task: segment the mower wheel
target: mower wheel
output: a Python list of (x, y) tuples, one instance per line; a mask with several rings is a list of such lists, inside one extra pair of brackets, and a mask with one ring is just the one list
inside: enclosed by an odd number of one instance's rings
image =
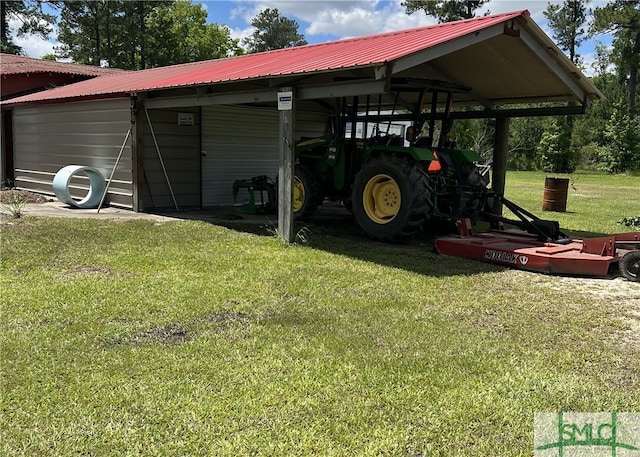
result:
[(429, 178), (421, 170), (419, 164), (410, 157), (397, 154), (383, 154), (372, 157), (360, 170), (355, 178), (352, 194), (353, 213), (358, 224), (368, 237), (381, 241), (400, 241), (409, 238), (421, 230), (433, 207), (432, 194)]
[(295, 166), (293, 188), (293, 213), (295, 219), (303, 219), (310, 216), (317, 208), (322, 203), (319, 184), (316, 176), (309, 168), (304, 165), (299, 164)]
[(619, 261), (619, 268), (621, 273), (627, 280), (636, 282), (640, 282), (640, 250), (635, 250), (627, 253), (622, 256)]

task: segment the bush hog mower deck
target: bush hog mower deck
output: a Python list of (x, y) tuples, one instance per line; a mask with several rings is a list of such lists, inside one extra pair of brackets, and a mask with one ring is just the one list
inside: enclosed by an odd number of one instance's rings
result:
[[(457, 220), (458, 235), (435, 239), (435, 248), (439, 254), (473, 259), (521, 269), (545, 273), (584, 276), (606, 276), (613, 265), (618, 264), (621, 274), (630, 281), (640, 282), (640, 232), (621, 233), (598, 238), (578, 239), (567, 238), (559, 229), (557, 222), (541, 220), (504, 198), (499, 199), (522, 221), (511, 221), (495, 215), (485, 214), (485, 219), (492, 220), (497, 227), (485, 233), (472, 233), (470, 219), (461, 219)], [(505, 230), (501, 222), (507, 222), (520, 228), (516, 230)]]

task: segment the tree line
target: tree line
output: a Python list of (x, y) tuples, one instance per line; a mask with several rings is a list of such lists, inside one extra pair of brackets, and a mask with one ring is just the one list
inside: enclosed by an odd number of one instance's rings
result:
[[(52, 32), (54, 23), (58, 26), (57, 45), (54, 53), (43, 57), (50, 59), (69, 59), (77, 63), (135, 70), (227, 57), (300, 45), (307, 43), (303, 35), (299, 34), (297, 22), (282, 16), (277, 9), (265, 9), (253, 19), (254, 33), (241, 43), (232, 37), (230, 29), (225, 25), (207, 22), (208, 13), (201, 4), (194, 4), (189, 0), (161, 0), (153, 1), (135, 0), (48, 1), (40, 0), (1, 0), (1, 52), (19, 54), (23, 51), (15, 42), (9, 26), (10, 19), (20, 24), (15, 35), (19, 36), (30, 34), (46, 39)], [(45, 6), (58, 14), (45, 13)]]
[[(50, 59), (64, 58), (79, 63), (135, 70), (265, 51), (306, 44), (305, 36), (299, 33), (297, 22), (281, 15), (277, 9), (265, 9), (251, 21), (255, 31), (241, 42), (232, 38), (229, 28), (224, 24), (207, 23), (207, 11), (200, 5), (187, 0), (132, 1), (114, 0), (75, 1), (1, 0), (0, 4), (1, 52), (22, 53), (9, 27), (10, 19), (20, 24), (15, 35), (34, 34), (46, 39), (57, 23), (59, 44)], [(613, 173), (640, 170), (640, 117), (638, 113), (638, 71), (640, 67), (640, 0), (611, 0), (604, 6), (589, 9), (590, 0), (565, 0), (561, 3), (549, 3), (545, 11), (555, 44), (579, 67), (585, 64), (578, 50), (584, 41), (606, 33), (613, 37), (611, 45), (597, 44), (592, 81), (606, 96), (605, 100), (595, 102), (586, 115), (573, 117), (515, 118), (511, 121), (508, 168), (522, 170), (537, 169), (567, 174), (578, 168), (597, 168)], [(485, 7), (489, 0), (406, 0), (403, 4), (408, 14), (423, 13), (445, 22), (489, 14)], [(466, 120), (457, 122), (452, 133), (460, 146), (476, 149), (490, 158), (493, 145), (494, 120)], [(58, 14), (45, 13), (44, 4)]]
[[(590, 0), (566, 0), (561, 3), (548, 3), (544, 15), (548, 19), (554, 41), (573, 63), (584, 70), (584, 60), (577, 50), (584, 41), (606, 33), (613, 37), (611, 45), (597, 44), (592, 81), (605, 96), (605, 100), (595, 102), (584, 116), (572, 116), (515, 118), (511, 120), (508, 160), (508, 168), (518, 170), (542, 170), (558, 173), (570, 173), (579, 168), (599, 169), (612, 173), (627, 172), (640, 172), (640, 117), (638, 113), (638, 71), (640, 67), (640, 0), (611, 0), (603, 6), (589, 9)], [(490, 13), (483, 9), (489, 0), (406, 0), (403, 4), (409, 14), (421, 11), (436, 18), (441, 22), (472, 18), (478, 14), (485, 15)], [(459, 146), (478, 149), (490, 158), (493, 146), (494, 120), (469, 120), (456, 123), (452, 136), (457, 136)]]

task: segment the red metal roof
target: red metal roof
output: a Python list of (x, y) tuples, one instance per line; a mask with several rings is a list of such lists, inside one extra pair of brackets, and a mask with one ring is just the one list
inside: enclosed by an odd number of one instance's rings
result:
[(98, 77), (93, 79), (10, 100), (6, 104), (12, 104), (98, 96), (109, 96), (162, 89), (290, 75), (306, 74), (380, 65), (482, 30), (518, 17), (529, 18), (528, 10), (514, 12), (440, 24), (436, 25), (318, 44), (283, 49), (235, 57), (191, 63)]
[(89, 65), (84, 65), (31, 58), (12, 54), (0, 53), (0, 75), (12, 75), (42, 73), (56, 73), (72, 75), (99, 76), (125, 72), (125, 70), (109, 68), (105, 68)]

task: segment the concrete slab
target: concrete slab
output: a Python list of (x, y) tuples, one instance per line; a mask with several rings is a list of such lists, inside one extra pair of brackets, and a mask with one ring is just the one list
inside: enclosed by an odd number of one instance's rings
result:
[[(25, 216), (42, 217), (84, 218), (120, 220), (127, 220), (146, 219), (161, 222), (183, 220), (201, 220), (222, 225), (233, 223), (243, 223), (270, 226), (276, 227), (278, 222), (277, 214), (247, 214), (240, 212), (239, 208), (233, 207), (220, 207), (204, 209), (193, 209), (178, 211), (137, 212), (121, 208), (107, 206), (102, 208), (99, 213), (96, 209), (81, 209), (70, 206), (57, 200), (52, 200), (44, 203), (28, 203), (23, 207), (22, 212)], [(327, 202), (312, 216), (311, 220), (320, 224), (339, 225), (353, 223), (351, 214), (338, 202)], [(5, 217), (12, 216), (6, 207), (0, 207), (0, 213)]]
[[(122, 220), (133, 219), (150, 219), (162, 222), (175, 219), (167, 216), (145, 213), (138, 213), (124, 209), (112, 207), (106, 207), (101, 209), (99, 213), (94, 209), (81, 209), (73, 207), (56, 200), (44, 203), (27, 203), (21, 211), (25, 216), (46, 217), (88, 218), (107, 219), (118, 219)], [(10, 212), (5, 208), (0, 208), (0, 213), (11, 216)]]

